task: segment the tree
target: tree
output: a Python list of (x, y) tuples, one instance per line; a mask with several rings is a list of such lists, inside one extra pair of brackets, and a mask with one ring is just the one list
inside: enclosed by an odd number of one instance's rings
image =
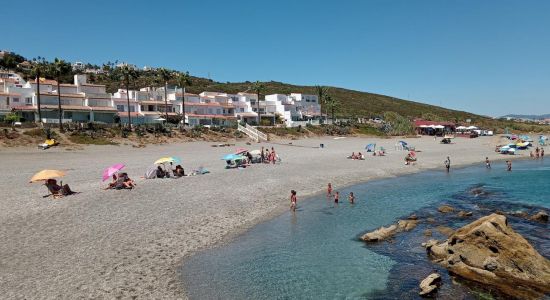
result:
[(139, 78), (139, 74), (132, 68), (127, 65), (122, 66), (122, 67), (115, 69), (114, 75), (120, 80), (122, 80), (125, 86), (126, 90), (127, 103), (128, 117), (128, 128), (131, 129), (131, 118), (130, 103), (129, 90), (130, 82)]
[(331, 118), (333, 123), (334, 123), (335, 117), (335, 110), (340, 106), (340, 102), (329, 95), (326, 95), (325, 97), (325, 101), (327, 108), (327, 113), (329, 109), (330, 109), (332, 117)]
[[(315, 87), (318, 97), (318, 98), (319, 103), (320, 105), (322, 100), (324, 102), (325, 98), (328, 94), (328, 87), (317, 85)], [(329, 109), (325, 108), (327, 118), (328, 120), (328, 110)], [(321, 114), (322, 116), (322, 111)], [(324, 104), (326, 103), (322, 103)]]
[(185, 90), (186, 86), (188, 86), (192, 85), (191, 76), (190, 78), (189, 72), (185, 72), (187, 73), (180, 73), (177, 78), (177, 83), (182, 89), (182, 119), (185, 127)]
[(35, 77), (37, 86), (36, 97), (37, 95), (37, 102), (38, 118), (40, 123), (42, 123), (41, 105), (40, 84), (40, 79), (41, 75), (45, 74), (47, 70), (46, 69), (46, 63), (44, 59), (39, 56), (38, 58), (34, 59), (33, 60), (33, 67), (31, 71), (31, 75)]
[(257, 125), (260, 125), (261, 116), (260, 115), (260, 95), (263, 91), (265, 89), (265, 85), (262, 83), (258, 81), (255, 81), (250, 88), (252, 90), (255, 92), (256, 92), (257, 98)]
[(168, 81), (169, 81), (173, 78), (174, 74), (170, 71), (164, 68), (160, 68), (157, 72), (157, 75), (159, 79), (159, 81), (164, 83), (164, 91), (165, 109), (165, 113), (166, 123), (168, 120), (168, 112), (167, 93)]
[(59, 126), (60, 132), (64, 132), (62, 121), (62, 115), (61, 96), (60, 83), (61, 77), (67, 74), (71, 71), (71, 65), (65, 61), (55, 58), (54, 62), (49, 66), (49, 72), (52, 77), (56, 78), (57, 84), (58, 106), (58, 110)]

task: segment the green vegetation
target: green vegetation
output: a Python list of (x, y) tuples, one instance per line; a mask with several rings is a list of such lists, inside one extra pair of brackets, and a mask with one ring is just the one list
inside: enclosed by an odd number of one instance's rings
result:
[(77, 144), (98, 145), (116, 145), (118, 144), (114, 142), (109, 139), (102, 136), (95, 137), (92, 135), (84, 133), (78, 132), (72, 134), (68, 137), (70, 141)]

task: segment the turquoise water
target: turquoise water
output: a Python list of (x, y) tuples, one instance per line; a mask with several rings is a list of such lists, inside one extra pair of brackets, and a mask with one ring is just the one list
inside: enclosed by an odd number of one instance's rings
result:
[[(336, 205), (322, 194), (304, 201), (298, 192), (298, 210), (294, 213), (288, 212), (276, 218), (256, 226), (227, 245), (198, 254), (184, 264), (182, 274), (186, 289), (191, 299), (334, 299), (385, 298), (377, 295), (393, 298), (388, 286), (396, 286), (395, 282), (391, 283), (390, 273), (398, 264), (401, 271), (405, 265), (413, 273), (417, 262), (412, 257), (423, 257), (423, 250), (417, 241), (398, 239), (383, 249), (370, 247), (358, 239), (363, 233), (394, 222), (398, 219), (442, 203), (465, 203), (470, 206), (485, 205), (510, 208), (510, 204), (526, 204), (550, 209), (550, 162), (536, 161), (514, 162), (514, 170), (506, 173), (504, 163), (495, 163), (492, 170), (486, 170), (483, 165), (454, 170), (449, 174), (438, 171), (433, 171), (391, 179), (375, 181), (342, 189), (334, 188), (340, 191), (340, 203)], [(468, 193), (470, 187), (481, 187), (491, 193), (478, 199)], [(417, 280), (409, 283), (397, 283), (398, 289), (413, 289)], [(352, 205), (346, 199), (351, 190), (356, 196), (356, 203)], [(410, 249), (405, 253), (390, 253), (392, 249)], [(543, 255), (550, 254), (550, 249), (544, 249)]]

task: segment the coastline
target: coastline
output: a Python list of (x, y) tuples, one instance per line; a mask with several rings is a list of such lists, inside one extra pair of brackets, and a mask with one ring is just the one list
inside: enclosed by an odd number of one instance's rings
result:
[[(128, 163), (127, 169), (131, 177), (136, 177), (155, 159), (166, 154), (177, 155), (176, 150), (186, 154), (181, 154), (186, 170), (196, 166), (187, 163), (196, 161), (210, 169), (213, 174), (184, 178), (179, 181), (163, 180), (138, 181), (138, 188), (134, 191), (115, 191), (97, 192), (99, 170), (82, 170), (72, 167), (65, 181), (83, 193), (54, 202), (40, 197), (44, 192), (40, 186), (26, 185), (26, 191), (16, 188), (7, 192), (9, 200), (3, 201), (2, 206), (8, 208), (0, 216), (4, 228), (0, 232), (0, 236), (14, 240), (16, 244), (2, 246), (1, 262), (9, 267), (15, 278), (1, 277), (9, 283), (1, 292), (9, 297), (58, 296), (65, 299), (69, 295), (93, 297), (121, 296), (125, 297), (135, 295), (178, 299), (187, 297), (180, 281), (179, 269), (186, 259), (199, 252), (225, 244), (254, 226), (280, 215), (288, 209), (287, 193), (290, 188), (297, 188), (300, 202), (323, 191), (328, 181), (332, 182), (336, 189), (364, 182), (395, 177), (424, 171), (442, 169), (444, 157), (450, 153), (454, 168), (464, 167), (481, 162), (488, 155), (492, 161), (523, 158), (499, 155), (493, 151), (490, 138), (462, 139), (455, 145), (441, 145), (428, 138), (410, 139), (411, 143), (423, 151), (419, 153), (419, 163), (415, 166), (403, 166), (404, 153), (392, 149), (397, 139), (351, 138), (337, 140), (326, 138), (291, 141), (308, 147), (285, 147), (280, 144), (272, 144), (283, 159), (283, 164), (274, 166), (256, 166), (243, 170), (223, 170), (223, 162), (218, 159), (219, 155), (233, 148), (212, 148), (210, 143), (194, 143), (154, 146), (139, 150), (118, 146), (104, 148), (88, 147), (81, 151), (64, 152), (60, 150), (41, 154), (31, 151), (0, 152), (0, 156), (13, 159), (5, 160), (13, 175), (4, 180), (12, 186), (28, 180), (27, 175), (40, 166), (46, 167), (56, 163), (63, 163), (67, 166), (91, 157), (91, 165), (84, 164), (83, 169), (106, 165), (126, 155), (139, 162), (134, 167)], [(61, 245), (79, 248), (79, 243), (88, 242), (76, 258), (67, 253), (59, 255), (42, 255), (43, 263), (27, 262), (30, 252), (16, 253), (17, 241), (29, 246), (25, 231), (37, 233), (57, 227), (42, 226), (46, 218), (66, 210), (78, 210), (69, 220), (57, 219), (64, 225), (85, 225), (86, 229), (97, 232), (86, 239), (77, 233), (74, 240), (65, 241), (59, 235), (73, 236), (75, 228), (48, 233), (53, 240), (60, 239)], [(387, 157), (367, 157), (365, 161), (353, 161), (344, 159), (352, 151), (361, 151), (366, 144), (373, 141), (389, 149)], [(63, 258), (90, 272), (84, 275), (75, 276), (73, 268), (60, 268), (58, 260)], [(52, 282), (46, 278), (54, 267), (64, 289), (59, 284), (46, 288)], [(170, 199), (193, 191), (191, 203), (184, 203)], [(38, 243), (38, 248), (49, 249), (56, 246), (51, 240)], [(156, 201), (151, 205), (151, 199), (164, 193), (169, 196)], [(94, 247), (90, 243), (101, 243), (105, 241), (108, 248)], [(55, 153), (66, 153), (69, 157), (60, 161)], [(310, 148), (320, 143), (327, 145), (325, 149)], [(110, 238), (100, 235), (110, 230), (114, 233)], [(32, 280), (39, 281), (35, 288), (31, 288)], [(21, 287), (28, 288), (27, 294), (21, 294)], [(46, 270), (40, 272), (39, 265), (45, 265)], [(22, 162), (16, 158), (31, 156)], [(18, 215), (27, 222), (17, 222)], [(91, 262), (85, 258), (92, 254)], [(243, 141), (235, 146), (245, 146)], [(117, 217), (125, 221), (119, 224)], [(93, 215), (97, 211), (105, 214)], [(44, 162), (44, 156), (51, 158)], [(186, 184), (178, 187), (180, 181)], [(15, 266), (19, 260), (22, 266)]]

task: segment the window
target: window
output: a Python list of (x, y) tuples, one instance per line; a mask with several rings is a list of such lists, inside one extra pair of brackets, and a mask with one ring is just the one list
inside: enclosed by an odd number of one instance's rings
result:
[(117, 105), (117, 111), (122, 112), (124, 112), (125, 111), (124, 106), (125, 105)]
[(27, 105), (31, 105), (32, 103), (32, 98), (31, 97), (27, 97), (26, 96), (25, 101)]
[(244, 108), (240, 108), (240, 112), (244, 112)]
[(141, 111), (145, 111), (145, 109), (144, 105), (140, 105), (141, 109)]
[(129, 109), (130, 112), (135, 112), (135, 107), (134, 106), (130, 106)]
[(13, 98), (13, 102), (16, 103), (14, 102), (19, 102), (19, 98)]
[(208, 110), (208, 114), (213, 114), (213, 111), (210, 107)]

